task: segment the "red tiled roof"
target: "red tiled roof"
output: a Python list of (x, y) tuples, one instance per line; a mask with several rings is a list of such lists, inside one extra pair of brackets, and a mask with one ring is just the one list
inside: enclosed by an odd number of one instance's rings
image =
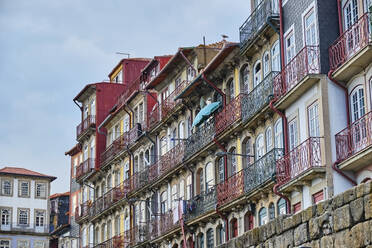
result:
[(48, 197), (51, 199), (64, 196), (69, 196), (70, 194), (70, 192), (67, 192), (63, 193), (56, 193)]
[(0, 170), (0, 174), (9, 174), (20, 175), (31, 176), (48, 178), (52, 181), (56, 179), (56, 177), (47, 175), (37, 172), (29, 170), (24, 168), (14, 167), (5, 167), (1, 169)]

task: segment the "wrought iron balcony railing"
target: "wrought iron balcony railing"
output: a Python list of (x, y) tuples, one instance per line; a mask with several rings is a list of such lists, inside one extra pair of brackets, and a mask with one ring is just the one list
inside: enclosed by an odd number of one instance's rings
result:
[(240, 171), (236, 173), (230, 177), (226, 180), (217, 184), (217, 200), (218, 206), (221, 206), (234, 200), (244, 194), (244, 170), (240, 170)]
[(124, 235), (122, 234), (118, 234), (120, 235), (116, 235), (109, 239), (101, 243), (94, 245), (93, 248), (123, 248), (127, 246), (125, 240)]
[(253, 163), (247, 166), (244, 170), (244, 177), (245, 193), (249, 193), (253, 191), (273, 179), (274, 174), (275, 176), (276, 168), (276, 160), (283, 156), (284, 150), (280, 148), (274, 148), (263, 156)]
[(348, 29), (342, 33), (334, 43), (330, 46), (329, 51), (330, 69), (335, 70), (338, 68), (361, 50), (371, 43), (372, 39), (371, 24), (371, 17), (372, 13), (367, 12), (356, 22)]
[(77, 138), (83, 134), (86, 130), (92, 126), (95, 126), (96, 121), (95, 119), (95, 115), (88, 115), (77, 127)]
[(195, 132), (189, 137), (188, 138), (185, 143), (185, 159), (187, 159), (199, 151), (213, 140), (215, 136), (215, 118), (213, 117), (208, 120), (204, 122), (201, 126), (199, 126)]
[(285, 67), (274, 79), (274, 99), (278, 100), (285, 95), (299, 83), (307, 76), (313, 74), (320, 74), (320, 61), (319, 46), (305, 46)]
[(302, 175), (303, 174), (313, 168), (322, 167), (321, 148), (321, 143), (319, 137), (310, 137), (305, 141), (285, 155), (276, 162), (276, 176), (278, 185), (283, 185)]
[(243, 92), (233, 99), (225, 106), (224, 107), (221, 112), (218, 112), (215, 116), (215, 130), (217, 135), (224, 131), (225, 130), (233, 124), (241, 119), (242, 113), (242, 109), (241, 107), (242, 103), (247, 96)]
[(132, 96), (135, 92), (138, 92), (141, 88), (141, 77), (138, 77), (137, 79), (132, 82), (128, 85), (126, 85), (126, 87), (122, 94), (119, 96), (117, 102), (118, 106), (122, 106), (125, 105), (128, 100), (128, 98)]
[(256, 7), (248, 18), (239, 29), (240, 35), (240, 41), (241, 47), (246, 46), (249, 42), (253, 41), (255, 37), (259, 34), (262, 28), (265, 24), (269, 18), (279, 17), (279, 9), (277, 1), (269, 0), (264, 0)]
[(89, 158), (87, 159), (81, 163), (80, 164), (76, 169), (76, 179), (79, 180), (84, 176), (88, 174), (93, 171), (94, 171), (95, 167), (95, 159), (91, 158)]
[(207, 190), (207, 191), (200, 194), (194, 197), (189, 201), (186, 204), (186, 212), (184, 215), (185, 221), (190, 221), (208, 212), (216, 209), (217, 200), (216, 193), (216, 187), (212, 187)]
[(90, 206), (91, 208), (91, 203), (92, 202), (88, 201), (81, 204), (75, 208), (75, 219), (76, 221), (80, 221), (85, 218), (90, 216), (91, 215)]
[(263, 81), (258, 84), (247, 96), (243, 98), (242, 103), (242, 116), (243, 122), (247, 122), (249, 120), (259, 112), (266, 106), (268, 105), (273, 95), (273, 81), (275, 77), (280, 73), (278, 72), (270, 72), (263, 80)]
[(341, 162), (363, 150), (368, 147), (372, 146), (372, 111), (365, 115), (337, 134), (335, 135), (336, 145), (336, 158), (338, 162)]
[(137, 224), (132, 228), (128, 230), (125, 231), (123, 237), (124, 235), (124, 242), (126, 246), (135, 246), (139, 244), (149, 240), (150, 236), (148, 223), (141, 223)]

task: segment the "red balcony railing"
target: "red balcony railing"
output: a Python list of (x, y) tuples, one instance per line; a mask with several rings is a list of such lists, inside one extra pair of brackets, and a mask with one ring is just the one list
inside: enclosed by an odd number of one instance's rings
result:
[(90, 201), (88, 201), (81, 204), (75, 208), (75, 220), (78, 221), (79, 221), (84, 218), (89, 216), (90, 214), (90, 210), (89, 212), (91, 205), (92, 205)]
[(226, 180), (222, 182), (217, 185), (217, 202), (219, 206), (223, 205), (234, 200), (244, 194), (244, 172), (245, 171), (241, 170), (230, 177)]
[(166, 213), (161, 215), (160, 218), (160, 233), (161, 235), (165, 234), (175, 227), (176, 225), (173, 220), (173, 211), (169, 211)]
[(222, 111), (216, 114), (215, 117), (215, 124), (216, 134), (218, 134), (224, 131), (225, 129), (229, 127), (237, 121), (241, 119), (242, 113), (241, 107), (243, 98), (247, 95), (242, 93), (236, 97), (229, 102), (222, 110)]
[(120, 235), (115, 235), (115, 236), (103, 242), (93, 246), (93, 248), (122, 248), (126, 247), (126, 245), (125, 238), (123, 234), (118, 234)]
[(87, 174), (93, 171), (94, 171), (95, 165), (95, 159), (89, 158), (87, 159), (81, 163), (80, 164), (76, 169), (76, 179), (78, 180), (80, 179)]
[(357, 53), (365, 47), (371, 42), (371, 37), (370, 16), (372, 14), (367, 12), (356, 22), (348, 29), (342, 33), (329, 49), (329, 54), (330, 66), (331, 70), (335, 70)]
[(307, 171), (313, 168), (318, 167), (322, 167), (321, 150), (321, 143), (319, 137), (310, 137), (305, 141), (278, 160), (277, 159), (276, 165), (277, 181), (279, 185), (283, 185), (296, 178), (300, 176)]
[(128, 85), (127, 86), (121, 95), (119, 96), (117, 101), (118, 105), (118, 106), (122, 106), (126, 103), (130, 96), (141, 89), (141, 77), (138, 77), (137, 79), (132, 82)]
[(342, 161), (372, 145), (372, 112), (370, 112), (365, 115), (337, 134), (335, 135), (336, 143), (336, 157), (338, 162), (342, 162)]
[(95, 115), (89, 115), (82, 121), (83, 122), (79, 124), (76, 129), (77, 129), (77, 138), (90, 127), (95, 125)]
[(285, 67), (280, 74), (277, 75), (274, 79), (273, 85), (274, 89), (274, 96), (276, 100), (280, 98), (286, 94), (300, 82), (306, 76), (312, 74), (316, 74), (320, 73), (319, 46), (305, 46)]
[(159, 176), (163, 175), (173, 168), (174, 168), (178, 165), (181, 164), (184, 156), (184, 143), (182, 140), (165, 154), (161, 156), (158, 162), (159, 168)]

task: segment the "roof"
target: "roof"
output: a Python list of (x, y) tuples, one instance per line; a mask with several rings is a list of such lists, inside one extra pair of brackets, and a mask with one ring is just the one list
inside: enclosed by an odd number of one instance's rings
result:
[(70, 192), (67, 192), (63, 193), (56, 193), (48, 197), (51, 199), (59, 197), (68, 196), (70, 196)]
[(125, 61), (146, 61), (150, 62), (152, 60), (149, 58), (125, 58), (119, 61), (119, 62), (112, 70), (108, 75), (109, 79), (111, 76), (121, 64)]
[(50, 179), (52, 181), (56, 179), (56, 177), (47, 175), (37, 172), (29, 170), (24, 168), (14, 167), (5, 167), (1, 169), (0, 170), (0, 174), (6, 174), (19, 175), (37, 177), (47, 178)]
[(69, 150), (65, 152), (65, 155), (68, 155), (73, 156), (77, 154), (77, 153), (81, 151), (81, 144), (77, 143), (79, 144), (77, 144)]
[[(225, 44), (226, 43), (230, 43), (225, 40), (223, 40), (221, 41), (209, 44), (206, 44), (205, 47), (208, 48), (213, 48), (222, 49)], [(200, 48), (204, 48), (204, 46), (205, 45), (201, 44), (196, 47)]]

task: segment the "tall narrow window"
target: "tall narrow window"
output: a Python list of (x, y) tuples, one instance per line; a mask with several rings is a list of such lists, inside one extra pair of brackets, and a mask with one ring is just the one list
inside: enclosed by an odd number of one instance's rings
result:
[(295, 54), (295, 47), (294, 36), (294, 32), (292, 31), (286, 36), (285, 41), (286, 59), (286, 63), (288, 63), (294, 58)]
[(271, 220), (275, 218), (275, 208), (274, 203), (270, 203), (269, 206), (269, 219)]
[(270, 59), (269, 52), (265, 52), (263, 56), (263, 70), (264, 78), (269, 74), (270, 70)]
[(305, 40), (305, 45), (309, 45), (313, 46), (318, 44), (317, 38), (316, 27), (316, 23), (315, 12), (313, 8), (310, 12), (308, 12), (304, 18), (304, 22), (305, 28), (304, 26)]
[(171, 189), (172, 189), (172, 200), (171, 198), (172, 205), (172, 209), (175, 209), (178, 205), (178, 193), (177, 184), (174, 184)]
[(2, 179), (1, 182), (1, 194), (5, 196), (11, 196), (12, 194), (12, 181), (9, 179)]
[(350, 0), (345, 4), (344, 9), (344, 25), (345, 30), (349, 29), (358, 19), (358, 1), (356, 0)]
[(94, 116), (96, 112), (96, 110), (95, 99), (92, 99), (90, 103), (90, 115)]
[(199, 233), (197, 237), (197, 248), (204, 248), (204, 235), (203, 233)]
[(206, 178), (206, 190), (208, 191), (213, 188), (214, 184), (214, 176), (213, 165), (210, 161), (206, 166), (205, 170)]
[(295, 118), (289, 122), (289, 146), (290, 150), (292, 150), (297, 146), (298, 142), (298, 138), (297, 123), (297, 119)]
[(230, 221), (231, 233), (231, 238), (234, 238), (238, 236), (238, 223), (236, 218), (234, 218)]
[(161, 195), (161, 213), (164, 214), (166, 213), (168, 209), (167, 206), (167, 191), (164, 191)]
[(264, 139), (263, 134), (262, 134), (258, 135), (258, 136), (256, 140), (256, 159), (260, 159), (265, 153)]
[(182, 200), (186, 199), (185, 198), (185, 180), (181, 179), (183, 180), (180, 180), (179, 185), (179, 198)]
[(266, 138), (266, 152), (267, 152), (271, 151), (272, 147), (272, 128), (270, 127), (269, 126), (266, 130), (265, 136)]
[(167, 151), (167, 138), (168, 137), (164, 136), (160, 139), (160, 155), (163, 156)]
[(249, 210), (244, 216), (244, 232), (246, 232), (252, 229), (253, 229), (254, 224), (254, 220), (253, 215)]
[(213, 248), (214, 246), (214, 235), (212, 227), (211, 229), (210, 227), (207, 231), (207, 248)]
[(279, 41), (276, 41), (272, 47), (271, 49), (272, 65), (272, 71), (276, 71), (279, 72), (280, 70), (280, 54)]
[(185, 124), (182, 120), (178, 125), (178, 136), (180, 140), (181, 138), (181, 140), (185, 138)]
[(1, 227), (2, 227), (6, 226), (5, 227), (10, 225), (11, 213), (10, 209), (2, 208), (1, 211)]
[(144, 106), (142, 102), (141, 102), (138, 107), (138, 112), (139, 110), (138, 115), (138, 119), (139, 117), (138, 122), (139, 123), (143, 123), (144, 119)]
[(36, 183), (36, 197), (39, 198), (45, 198), (46, 196), (46, 183)]
[(275, 122), (274, 129), (275, 133), (274, 142), (275, 148), (283, 148), (283, 138), (282, 125), (282, 121), (283, 120), (279, 119)]
[(187, 70), (187, 80), (190, 82), (194, 79), (195, 75), (195, 71), (192, 67), (188, 67)]
[(224, 226), (223, 228), (222, 224), (221, 224), (217, 226), (216, 229), (216, 233), (217, 239), (216, 241), (217, 245), (220, 245), (224, 243)]
[(43, 227), (45, 224), (45, 212), (43, 211), (35, 211), (35, 223), (36, 227)]
[(309, 136), (312, 137), (318, 137), (320, 136), (319, 123), (319, 116), (318, 103), (316, 102), (309, 106), (308, 109), (308, 118)]
[(287, 214), (287, 208), (286, 201), (282, 198), (280, 198), (277, 203), (278, 213), (278, 215), (283, 215)]
[(192, 197), (192, 175), (188, 175), (190, 176), (187, 176), (186, 183), (186, 194), (187, 200), (190, 200)]
[(259, 214), (259, 224), (260, 226), (266, 224), (267, 222), (267, 211), (265, 207), (264, 207), (260, 209)]
[(229, 101), (232, 101), (233, 100), (235, 96), (234, 81), (233, 79), (230, 79), (227, 84), (228, 89), (228, 93)]
[(261, 62), (259, 61), (258, 60), (255, 64), (254, 69), (254, 74), (253, 85), (254, 89), (262, 80), (262, 77)]
[(197, 179), (196, 190), (196, 194), (202, 194), (200, 193), (204, 192), (204, 172), (202, 168), (200, 168), (197, 172)]
[(18, 224), (21, 225), (28, 225), (29, 223), (29, 210), (27, 209), (18, 209)]
[(230, 173), (227, 175), (231, 176), (234, 175), (237, 171), (237, 160), (236, 155), (232, 155), (235, 154), (236, 154), (236, 149), (234, 148), (233, 147), (230, 151), (231, 154), (233, 154), (229, 156), (229, 169), (228, 173)]
[(241, 93), (245, 93), (248, 94), (250, 89), (249, 84), (249, 70), (248, 65), (244, 65), (241, 70), (240, 75), (240, 88)]
[(351, 95), (351, 105), (352, 103), (351, 109), (352, 114), (351, 119), (352, 117), (352, 122), (354, 122), (360, 118), (365, 114), (364, 93), (364, 90), (362, 86), (359, 86), (355, 89), (354, 89)]
[(30, 195), (30, 186), (28, 181), (21, 181), (17, 182), (19, 183), (19, 196), (22, 197), (29, 197)]

